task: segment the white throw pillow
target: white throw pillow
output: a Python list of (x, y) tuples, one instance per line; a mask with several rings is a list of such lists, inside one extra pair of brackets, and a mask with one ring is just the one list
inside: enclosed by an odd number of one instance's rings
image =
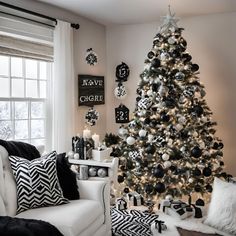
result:
[(209, 208), (207, 217), (204, 223), (223, 231), (231, 234), (236, 235), (236, 185), (232, 183), (230, 183), (223, 181), (218, 178), (215, 178), (214, 181), (213, 187), (213, 191)]

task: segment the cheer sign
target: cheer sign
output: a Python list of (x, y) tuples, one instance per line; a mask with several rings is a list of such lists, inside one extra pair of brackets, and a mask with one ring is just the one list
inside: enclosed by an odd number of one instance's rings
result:
[(79, 106), (84, 106), (82, 105), (89, 106), (97, 105), (101, 104), (105, 104), (104, 91), (104, 77), (102, 76), (82, 75), (80, 75), (78, 76), (79, 96)]

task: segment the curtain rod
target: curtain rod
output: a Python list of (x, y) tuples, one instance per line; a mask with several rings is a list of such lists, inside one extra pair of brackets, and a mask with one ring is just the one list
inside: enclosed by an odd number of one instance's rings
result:
[[(21, 7), (16, 6), (3, 2), (0, 1), (0, 5), (11, 9), (19, 11), (36, 16), (42, 18), (53, 21), (55, 24), (56, 26), (57, 22), (57, 19), (41, 14), (36, 12), (21, 8)], [(9, 15), (18, 17), (22, 19), (26, 19), (31, 21), (34, 22), (54, 28), (55, 26), (45, 23), (25, 17), (4, 12), (0, 11), (0, 13), (3, 13)], [(79, 24), (71, 23), (71, 27), (77, 29), (81, 28)]]

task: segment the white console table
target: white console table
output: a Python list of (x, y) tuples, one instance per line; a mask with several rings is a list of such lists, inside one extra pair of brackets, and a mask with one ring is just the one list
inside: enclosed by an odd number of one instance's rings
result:
[[(69, 163), (73, 165), (83, 165), (99, 167), (104, 167), (108, 168), (108, 177), (110, 180), (112, 184), (113, 182), (114, 187), (116, 187), (118, 183), (117, 181), (118, 163), (119, 159), (117, 158), (112, 158), (112, 159), (108, 161), (109, 160), (103, 161), (97, 161), (90, 159), (92, 160), (86, 160), (78, 159), (80, 160), (73, 159), (69, 159)], [(101, 179), (101, 177), (89, 177), (89, 179)], [(103, 177), (102, 179), (104, 179)]]

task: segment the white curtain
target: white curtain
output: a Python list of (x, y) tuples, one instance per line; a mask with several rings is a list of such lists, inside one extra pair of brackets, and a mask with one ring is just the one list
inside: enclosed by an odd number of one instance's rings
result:
[(74, 70), (73, 49), (73, 31), (69, 23), (61, 21), (58, 21), (54, 33), (54, 69), (52, 82), (51, 86), (52, 92), (52, 105), (53, 109), (52, 120), (53, 129), (52, 134), (52, 148), (58, 152), (68, 152), (71, 148), (71, 139), (74, 134), (75, 130), (75, 107), (76, 109), (75, 98), (74, 86), (75, 76)]

